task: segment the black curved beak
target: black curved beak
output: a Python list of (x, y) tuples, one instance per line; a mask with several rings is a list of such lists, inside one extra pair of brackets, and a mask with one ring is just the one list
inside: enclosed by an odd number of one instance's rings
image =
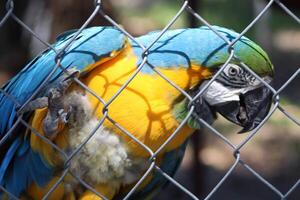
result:
[(220, 105), (215, 105), (215, 109), (223, 116), (230, 121), (238, 125), (244, 127), (239, 133), (247, 132), (252, 130), (260, 124), (260, 123), (265, 117), (268, 113), (270, 109), (272, 101), (272, 93), (266, 86), (262, 86), (262, 87), (252, 90), (244, 94), (240, 94), (240, 101), (233, 101)]

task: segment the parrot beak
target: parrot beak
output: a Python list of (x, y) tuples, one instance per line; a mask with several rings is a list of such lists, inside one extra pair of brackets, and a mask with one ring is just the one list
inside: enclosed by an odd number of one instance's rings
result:
[(215, 105), (216, 111), (218, 112), (227, 119), (232, 122), (244, 128), (238, 133), (242, 133), (250, 131), (257, 127), (260, 123), (265, 117), (268, 113), (270, 109), (272, 101), (272, 93), (265, 85), (256, 89), (249, 91), (244, 94), (240, 94), (240, 101), (233, 101), (220, 105)]

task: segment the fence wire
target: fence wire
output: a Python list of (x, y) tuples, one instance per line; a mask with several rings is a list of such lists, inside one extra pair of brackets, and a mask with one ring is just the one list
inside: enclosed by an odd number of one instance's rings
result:
[[(237, 41), (254, 26), (275, 3), (287, 14), (300, 25), (300, 18), (290, 10), (279, 0), (270, 0), (264, 8), (234, 40), (230, 41), (215, 30), (213, 26), (198, 13), (190, 7), (188, 0), (182, 2), (182, 6), (151, 44), (145, 47), (141, 44), (112, 18), (106, 14), (102, 6), (101, 0), (95, 1), (95, 6), (89, 17), (64, 47), (58, 50), (54, 48), (48, 43), (39, 37), (38, 33), (35, 32), (18, 17), (14, 13), (15, 0), (8, 0), (6, 4), (6, 13), (0, 21), (0, 32), (2, 26), (6, 23), (8, 19), (12, 19), (18, 24), (46, 46), (55, 52), (55, 65), (44, 81), (26, 101), (22, 106), (16, 98), (2, 89), (0, 91), (17, 105), (18, 109), (18, 118), (13, 126), (0, 141), (0, 146), (6, 141), (20, 123), (29, 129), (42, 140), (58, 151), (65, 160), (65, 167), (60, 177), (43, 198), (47, 199), (63, 180), (66, 175), (70, 174), (84, 187), (103, 199), (108, 199), (77, 175), (70, 170), (70, 162), (81, 150), (84, 146), (96, 132), (99, 127), (103, 124), (104, 120), (110, 121), (117, 128), (143, 148), (149, 153), (149, 166), (143, 175), (131, 189), (123, 199), (129, 199), (136, 190), (151, 172), (155, 171), (163, 176), (172, 184), (186, 194), (192, 199), (199, 199), (194, 194), (173, 178), (162, 170), (156, 163), (156, 157), (165, 147), (178, 133), (185, 124), (189, 117), (193, 115), (194, 107), (194, 103), (220, 74), (229, 63), (233, 60), (238, 60), (238, 56), (235, 53), (234, 46)], [(190, 105), (188, 113), (185, 118), (171, 135), (156, 151), (152, 151), (148, 146), (144, 144), (136, 138), (109, 115), (110, 104), (115, 101), (122, 92), (141, 70), (144, 66), (148, 62), (147, 57), (150, 49), (159, 39), (176, 21), (184, 13), (188, 13), (192, 15), (203, 24), (207, 26), (219, 37), (227, 43), (228, 52), (230, 56), (220, 69), (212, 78), (206, 86), (194, 97), (191, 96), (161, 73), (154, 68), (152, 68), (154, 72), (175, 88), (189, 100)], [(42, 135), (23, 119), (23, 112), (26, 105), (35, 98), (48, 83), (53, 74), (59, 69), (68, 74), (61, 62), (66, 53), (76, 38), (89, 24), (93, 19), (99, 15), (107, 20), (112, 25), (117, 28), (143, 49), (142, 57), (142, 61), (130, 78), (124, 83), (111, 99), (105, 101), (77, 78), (74, 76), (74, 81), (103, 104), (103, 117), (99, 120), (97, 125), (81, 144), (69, 155), (51, 141)], [(221, 179), (204, 199), (209, 200), (223, 184), (238, 166), (241, 166), (248, 171), (274, 193), (278, 197), (283, 200), (287, 200), (290, 195), (298, 188), (299, 190), (300, 179), (294, 183), (287, 192), (282, 192), (249, 165), (241, 159), (241, 155), (240, 151), (257, 133), (277, 109), (298, 126), (300, 126), (300, 121), (294, 116), (286, 111), (280, 103), (280, 95), (290, 84), (295, 79), (299, 76), (300, 68), (277, 90), (266, 82), (244, 64), (240, 62), (243, 67), (253, 75), (273, 93), (273, 104), (269, 113), (259, 125), (253, 130), (249, 134), (240, 144), (235, 145), (221, 133), (202, 119), (198, 119), (208, 130), (227, 145), (231, 150), (235, 160)], [(19, 199), (4, 188), (0, 185), (0, 189), (7, 194), (13, 199)]]

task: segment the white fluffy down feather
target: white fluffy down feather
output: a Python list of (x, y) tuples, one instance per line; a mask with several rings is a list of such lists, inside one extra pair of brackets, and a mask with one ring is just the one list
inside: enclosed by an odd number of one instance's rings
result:
[[(98, 183), (107, 183), (119, 185), (124, 184), (133, 183), (145, 170), (147, 166), (147, 163), (145, 159), (131, 157), (126, 149), (126, 145), (119, 136), (102, 126), (100, 126), (95, 133), (71, 162), (71, 170), (89, 182)], [(70, 151), (74, 151), (94, 130), (98, 126), (99, 122), (93, 115), (88, 99), (85, 95), (75, 92), (71, 92), (66, 98), (67, 103), (73, 107), (69, 121), (69, 143)]]

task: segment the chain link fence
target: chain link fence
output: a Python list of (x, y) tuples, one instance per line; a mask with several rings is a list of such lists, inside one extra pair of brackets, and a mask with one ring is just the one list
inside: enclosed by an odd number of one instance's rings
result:
[[(175, 2), (182, 5), (176, 14), (162, 30), (156, 39), (148, 46), (143, 46), (129, 33), (113, 19), (104, 12), (101, 0), (95, 1), (95, 9), (91, 12), (90, 16), (74, 35), (72, 39), (60, 50), (55, 49), (48, 43), (40, 39), (39, 35), (23, 22), (19, 17), (14, 14), (14, 6), (17, 2), (12, 0), (8, 0), (6, 4), (6, 14), (2, 18), (0, 22), (0, 29), (5, 24), (8, 19), (12, 19), (23, 28), (25, 29), (42, 43), (56, 53), (55, 62), (56, 63), (51, 72), (25, 103), (21, 105), (14, 96), (1, 89), (2, 93), (13, 101), (18, 107), (18, 118), (12, 127), (0, 141), (0, 147), (10, 136), (16, 127), (21, 123), (35, 134), (46, 143), (50, 145), (60, 153), (65, 159), (65, 168), (60, 177), (43, 198), (47, 199), (50, 195), (63, 180), (67, 174), (71, 174), (82, 186), (104, 199), (108, 199), (77, 175), (71, 172), (69, 168), (70, 161), (76, 156), (95, 133), (105, 120), (112, 122), (115, 126), (149, 153), (148, 159), (150, 163), (148, 168), (123, 199), (129, 199), (136, 190), (151, 172), (155, 171), (159, 173), (172, 184), (188, 195), (192, 199), (200, 199), (177, 181), (162, 170), (157, 164), (155, 158), (176, 135), (186, 123), (189, 117), (193, 115), (194, 107), (193, 102), (200, 96), (221, 73), (231, 60), (238, 58), (235, 54), (234, 46), (237, 41), (255, 25), (274, 4), (278, 4), (281, 9), (300, 25), (300, 18), (298, 17), (282, 3), (278, 0), (270, 0), (264, 8), (234, 40), (230, 41), (221, 35), (198, 13), (190, 7), (188, 0), (181, 2)], [(179, 91), (190, 101), (190, 107), (187, 115), (170, 137), (154, 152), (147, 146), (141, 142), (109, 116), (110, 104), (115, 101), (122, 92), (141, 70), (146, 63), (149, 50), (159, 39), (174, 23), (184, 12), (189, 13), (202, 23), (207, 26), (227, 44), (229, 56), (227, 60), (205, 87), (193, 98), (181, 88), (175, 84), (160, 72), (153, 68), (154, 71), (167, 82)], [(142, 61), (130, 78), (125, 82), (110, 100), (106, 101), (92, 91), (83, 83), (78, 78), (74, 78), (74, 81), (96, 98), (103, 104), (103, 117), (98, 123), (97, 127), (89, 134), (81, 145), (74, 151), (70, 154), (67, 154), (55, 144), (45, 137), (32, 127), (23, 118), (22, 111), (30, 101), (32, 101), (48, 83), (51, 77), (57, 70), (61, 70), (68, 74), (61, 62), (65, 54), (72, 43), (76, 38), (89, 24), (94, 18), (99, 16), (105, 18), (113, 26), (117, 28), (143, 49), (142, 57)], [(268, 120), (277, 109), (298, 126), (300, 126), (300, 121), (282, 107), (280, 100), (280, 94), (288, 87), (291, 82), (299, 76), (300, 68), (277, 90), (267, 83), (244, 64), (240, 63), (243, 67), (264, 84), (273, 94), (273, 104), (269, 113), (261, 123), (253, 130), (248, 135), (240, 144), (235, 145), (220, 132), (200, 118), (200, 123), (205, 125), (208, 130), (226, 144), (232, 151), (235, 161), (221, 179), (204, 199), (211, 199), (217, 190), (221, 188), (223, 184), (238, 166), (240, 166), (247, 170), (267, 187), (280, 199), (288, 199), (290, 195), (298, 189), (300, 184), (300, 179), (286, 192), (282, 192), (245, 162), (242, 160), (240, 151), (251, 140), (256, 136), (261, 128)], [(13, 199), (19, 199), (8, 192), (4, 187), (0, 188)]]

